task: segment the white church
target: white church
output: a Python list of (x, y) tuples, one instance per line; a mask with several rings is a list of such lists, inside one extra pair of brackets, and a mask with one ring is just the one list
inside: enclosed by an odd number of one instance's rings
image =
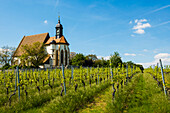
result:
[(33, 42), (38, 42), (43, 43), (45, 44), (46, 52), (48, 53), (48, 57), (44, 59), (43, 63), (43, 67), (45, 68), (61, 66), (63, 64), (64, 66), (68, 66), (69, 65), (70, 53), (69, 44), (66, 39), (63, 35), (63, 27), (61, 23), (60, 22), (60, 18), (58, 18), (58, 23), (55, 28), (56, 30), (56, 35), (54, 37), (50, 37), (49, 34), (50, 33), (35, 34), (37, 35), (24, 36), (22, 39), (15, 52), (13, 55), (12, 65), (19, 65), (21, 62), (20, 58), (19, 58), (23, 53), (21, 49), (23, 45), (29, 44), (28, 45), (35, 43)]

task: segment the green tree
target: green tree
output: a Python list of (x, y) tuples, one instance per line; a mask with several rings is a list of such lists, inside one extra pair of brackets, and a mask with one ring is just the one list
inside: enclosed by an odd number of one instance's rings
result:
[(97, 60), (97, 56), (92, 54), (90, 54), (86, 56), (86, 59), (91, 59), (93, 61)]
[(23, 53), (21, 57), (20, 57), (23, 64), (24, 65), (30, 66), (29, 65), (30, 62), (34, 67), (37, 67), (35, 68), (39, 67), (39, 65), (43, 64), (43, 60), (47, 57), (47, 54), (43, 43), (37, 42), (36, 42), (31, 45), (27, 45), (27, 44), (22, 46), (22, 49)]
[(93, 66), (93, 65), (95, 61), (96, 59), (97, 61), (97, 56), (92, 54), (90, 54), (85, 57), (85, 62), (84, 66), (89, 66), (89, 67)]
[(118, 67), (118, 64), (121, 63), (122, 65), (122, 61), (120, 56), (118, 52), (114, 52), (114, 55), (111, 55), (110, 59), (111, 63), (111, 66), (114, 67)]
[(0, 64), (10, 64), (12, 59), (12, 56), (15, 50), (15, 47), (3, 46), (0, 50)]
[(135, 64), (131, 61), (127, 61), (126, 64), (131, 65)]
[(80, 54), (76, 54), (75, 57), (73, 57), (71, 61), (71, 65), (76, 66), (84, 66), (85, 62), (85, 56), (83, 54), (79, 53)]

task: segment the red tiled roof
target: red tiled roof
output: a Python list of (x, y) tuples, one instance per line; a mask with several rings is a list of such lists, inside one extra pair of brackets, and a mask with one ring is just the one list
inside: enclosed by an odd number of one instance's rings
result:
[(26, 44), (30, 45), (36, 42), (44, 43), (48, 42), (47, 41), (50, 37), (49, 38), (49, 33), (44, 33), (40, 34), (32, 35), (28, 36), (24, 36), (21, 41), (19, 45), (13, 55), (13, 57), (20, 56), (23, 54), (22, 49), (22, 45), (26, 45)]
[(69, 44), (65, 38), (64, 36), (61, 37), (56, 39), (56, 37), (50, 37), (49, 40), (44, 44), (48, 44), (47, 45), (51, 43), (49, 42), (53, 42), (51, 41), (55, 40), (56, 44), (64, 44), (69, 45)]

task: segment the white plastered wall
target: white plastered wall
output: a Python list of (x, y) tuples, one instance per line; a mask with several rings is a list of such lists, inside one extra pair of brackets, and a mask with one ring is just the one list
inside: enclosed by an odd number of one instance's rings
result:
[[(52, 45), (47, 45), (46, 48), (48, 54), (50, 54), (50, 56), (52, 59), (50, 64), (52, 65), (56, 64), (53, 62), (56, 62), (56, 52), (54, 51), (59, 50), (60, 51), (59, 58), (60, 59), (61, 59), (61, 52), (63, 49), (63, 64), (65, 64), (65, 50), (67, 50), (67, 66), (69, 63), (69, 55), (70, 53), (68, 45), (62, 44), (50, 44)], [(61, 64), (61, 60), (59, 60), (58, 64), (59, 63), (60, 66)]]

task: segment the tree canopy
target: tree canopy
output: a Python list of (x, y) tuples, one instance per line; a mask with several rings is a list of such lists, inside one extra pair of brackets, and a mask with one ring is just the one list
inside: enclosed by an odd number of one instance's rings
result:
[(23, 53), (21, 57), (20, 57), (22, 62), (22, 66), (23, 65), (31, 66), (29, 64), (31, 63), (32, 66), (37, 67), (43, 63), (43, 61), (47, 56), (46, 50), (43, 43), (37, 42), (36, 42), (31, 45), (27, 45), (27, 44), (22, 46), (22, 49)]
[(111, 66), (114, 67), (118, 67), (119, 63), (123, 64), (122, 63), (122, 61), (120, 56), (118, 52), (114, 52), (114, 55), (111, 55), (110, 60), (111, 62)]
[(83, 54), (79, 53), (80, 54), (76, 54), (75, 57), (72, 58), (71, 63), (72, 65), (77, 66), (82, 66), (80, 65), (84, 66), (85, 62), (85, 56)]
[(10, 64), (12, 59), (12, 56), (15, 50), (15, 47), (3, 46), (0, 50), (0, 64)]
[(74, 52), (74, 56), (71, 60), (70, 58), (70, 65), (77, 66), (81, 66), (96, 67), (98, 66), (103, 67), (109, 67), (111, 62), (111, 66), (114, 67), (118, 67), (120, 63), (121, 64), (124, 64), (125, 68), (127, 63), (129, 65), (133, 65), (139, 67), (140, 67), (141, 71), (142, 70), (144, 69), (142, 65), (136, 64), (131, 61), (126, 62), (122, 62), (122, 60), (119, 53), (118, 52), (114, 52), (114, 54), (110, 56), (110, 59), (108, 60), (103, 59), (105, 58), (98, 59), (96, 55), (92, 54), (90, 54), (86, 56), (84, 56), (84, 55), (80, 53), (76, 54)]

